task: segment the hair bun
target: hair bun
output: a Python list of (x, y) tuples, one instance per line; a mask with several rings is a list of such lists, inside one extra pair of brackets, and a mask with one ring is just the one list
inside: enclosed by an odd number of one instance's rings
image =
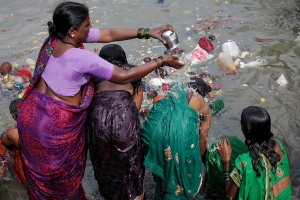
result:
[(56, 27), (53, 22), (49, 21), (48, 20), (47, 26), (48, 24), (48, 30), (50, 35), (56, 35), (57, 34)]

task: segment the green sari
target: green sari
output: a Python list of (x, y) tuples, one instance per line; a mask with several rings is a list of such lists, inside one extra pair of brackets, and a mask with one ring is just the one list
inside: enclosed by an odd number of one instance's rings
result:
[(184, 86), (177, 84), (171, 86), (171, 88), (166, 97), (156, 103), (150, 112), (143, 126), (142, 139), (146, 151), (145, 164), (153, 174), (156, 182), (156, 190), (155, 199), (174, 200), (188, 200), (194, 197), (198, 194), (201, 185), (202, 175), (202, 164), (199, 143), (199, 118), (197, 114), (193, 109), (189, 107)]
[[(206, 154), (206, 195), (207, 195), (206, 199), (224, 199), (225, 195), (224, 186), (224, 181), (222, 176), (223, 168), (223, 162), (217, 148), (218, 146), (218, 142), (214, 142), (207, 151)], [(231, 169), (233, 169), (234, 168), (235, 160), (239, 155), (248, 152), (248, 149), (244, 142), (241, 141), (241, 140), (234, 136), (228, 136), (227, 138), (229, 141), (231, 145), (232, 149), (230, 164)]]
[[(271, 187), (277, 183), (282, 179), (290, 175), (290, 172), (287, 151), (280, 140), (276, 139), (279, 142), (281, 150), (284, 152), (284, 156), (277, 166), (277, 170), (267, 167), (267, 158), (262, 154), (264, 170), (260, 169), (261, 176), (257, 178), (252, 165), (252, 161), (249, 154), (247, 146), (240, 140), (236, 137), (230, 135), (228, 138), (232, 147), (232, 153), (230, 163), (231, 169), (233, 169), (230, 175), (232, 179), (239, 188), (238, 200), (272, 200), (291, 199), (291, 184), (275, 197), (274, 196)], [(222, 159), (218, 152), (217, 147), (218, 142), (214, 142), (208, 150), (206, 156), (206, 192), (207, 196), (206, 199), (225, 199), (224, 182), (222, 177), (223, 167)]]
[(290, 171), (288, 157), (287, 152), (284, 146), (280, 140), (276, 139), (279, 142), (281, 150), (283, 151), (284, 155), (281, 160), (278, 164), (276, 170), (268, 166), (267, 162), (267, 158), (263, 155), (261, 155), (263, 159), (262, 163), (263, 169), (260, 169), (261, 176), (257, 178), (252, 166), (251, 159), (248, 153), (243, 154), (238, 157), (235, 161), (235, 167), (231, 173), (231, 177), (235, 183), (239, 188), (239, 192), (238, 199), (243, 200), (249, 199), (261, 200), (271, 199), (280, 200), (291, 199), (292, 190), (291, 189), (291, 183), (285, 188), (275, 197), (272, 190), (272, 186), (276, 184), (285, 177), (290, 176)]

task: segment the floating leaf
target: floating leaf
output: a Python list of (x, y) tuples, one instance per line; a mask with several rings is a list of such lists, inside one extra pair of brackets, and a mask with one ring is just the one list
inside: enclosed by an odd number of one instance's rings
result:
[(37, 35), (49, 34), (47, 33), (49, 32), (41, 32), (37, 33)]
[(185, 14), (187, 15), (192, 14), (192, 11), (190, 10), (185, 10), (184, 13)]

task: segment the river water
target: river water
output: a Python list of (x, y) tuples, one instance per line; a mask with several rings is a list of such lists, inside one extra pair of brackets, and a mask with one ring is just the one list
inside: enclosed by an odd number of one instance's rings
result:
[[(300, 150), (298, 146), (300, 142), (300, 101), (300, 69), (299, 65), (300, 51), (300, 38), (299, 34), (300, 22), (300, 3), (296, 0), (237, 0), (166, 0), (158, 2), (158, 0), (87, 0), (79, 2), (85, 3), (90, 9), (94, 27), (154, 27), (168, 22), (173, 25), (178, 35), (182, 48), (189, 52), (195, 47), (200, 37), (212, 35), (217, 37), (213, 42), (215, 59), (220, 52), (222, 44), (228, 41), (235, 41), (239, 48), (250, 53), (241, 61), (245, 63), (264, 60), (251, 67), (238, 69), (238, 75), (229, 75), (220, 70), (214, 59), (206, 63), (206, 67), (197, 70), (215, 75), (223, 86), (221, 95), (225, 104), (224, 110), (214, 116), (209, 136), (210, 143), (222, 135), (235, 135), (242, 138), (239, 121), (241, 111), (245, 107), (251, 105), (259, 105), (265, 107), (270, 113), (272, 120), (272, 131), (284, 141), (288, 150), (291, 166), (293, 193), (293, 199), (300, 199)], [(31, 59), (36, 60), (39, 48), (46, 37), (47, 28), (46, 24), (52, 17), (52, 11), (59, 1), (53, 0), (42, 1), (38, 0), (0, 0), (0, 62), (9, 61), (16, 67), (21, 66)], [(130, 60), (138, 65), (146, 55), (160, 55), (167, 49), (155, 40), (137, 40), (119, 42), (124, 48)], [(0, 199), (27, 199), (25, 191), (16, 181), (2, 181), (0, 183)], [(3, 132), (7, 126), (14, 123), (9, 114), (8, 107), (12, 95), (15, 91), (0, 91), (0, 131)], [(90, 161), (88, 161), (87, 168), (83, 184), (89, 199), (101, 199), (94, 179)], [(146, 176), (146, 186), (148, 198), (152, 200), (154, 187), (150, 174)], [(287, 86), (283, 87), (277, 86), (276, 81), (282, 73), (288, 82)], [(102, 44), (90, 44), (85, 47), (89, 49), (101, 48)], [(213, 27), (210, 31), (208, 25)]]

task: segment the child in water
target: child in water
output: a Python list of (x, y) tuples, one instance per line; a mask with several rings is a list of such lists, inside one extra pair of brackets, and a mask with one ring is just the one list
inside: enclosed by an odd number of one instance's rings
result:
[[(9, 126), (7, 130), (1, 135), (0, 146), (0, 179), (6, 176), (8, 171), (10, 173), (12, 177), (18, 177), (19, 180), (25, 187), (26, 183), (25, 175), (23, 171), (21, 156), (21, 152), (19, 150), (19, 136), (17, 126)], [(11, 102), (9, 107), (10, 113), (13, 119), (17, 121), (18, 113), (17, 105), (20, 100), (21, 99), (16, 99)]]

